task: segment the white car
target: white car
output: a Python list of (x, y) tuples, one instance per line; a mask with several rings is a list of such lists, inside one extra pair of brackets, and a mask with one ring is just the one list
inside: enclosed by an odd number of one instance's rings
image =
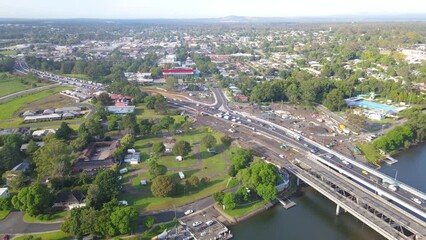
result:
[(190, 209), (190, 210), (185, 211), (184, 214), (187, 215), (188, 215), (194, 212), (194, 211)]
[(122, 206), (128, 206), (128, 202), (125, 200), (121, 200), (117, 202), (119, 203), (118, 204)]
[(282, 154), (280, 154), (279, 157), (283, 159), (284, 159), (284, 155)]
[(214, 220), (210, 220), (206, 222), (206, 225), (211, 226), (214, 222)]
[(202, 222), (201, 221), (197, 221), (193, 223), (192, 226), (195, 227), (196, 227), (202, 224)]
[(422, 201), (420, 199), (413, 197), (412, 200), (416, 203), (420, 205), (422, 204)]

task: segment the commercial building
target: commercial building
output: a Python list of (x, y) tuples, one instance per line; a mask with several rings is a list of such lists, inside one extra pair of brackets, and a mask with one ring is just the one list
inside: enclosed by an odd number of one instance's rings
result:
[(172, 69), (164, 69), (162, 73), (163, 73), (163, 77), (166, 78), (171, 76), (176, 78), (179, 79), (192, 78), (194, 75), (194, 70), (190, 68), (174, 68)]

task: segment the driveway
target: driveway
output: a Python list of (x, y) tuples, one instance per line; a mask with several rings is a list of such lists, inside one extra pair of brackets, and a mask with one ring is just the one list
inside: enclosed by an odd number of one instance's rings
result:
[(60, 229), (60, 223), (43, 224), (39, 223), (27, 223), (23, 222), (23, 218), (24, 212), (14, 211), (7, 216), (4, 220), (0, 221), (0, 234), (22, 234), (42, 232), (58, 230)]

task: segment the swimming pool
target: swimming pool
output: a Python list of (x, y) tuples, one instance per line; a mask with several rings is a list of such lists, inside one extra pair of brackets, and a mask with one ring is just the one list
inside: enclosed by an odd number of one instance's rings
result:
[(354, 102), (353, 101), (353, 105), (360, 106), (358, 107), (363, 107), (371, 109), (375, 109), (384, 110), (388, 112), (390, 111), (397, 112), (398, 112), (398, 109), (396, 107), (383, 104), (381, 104), (373, 102), (362, 100)]

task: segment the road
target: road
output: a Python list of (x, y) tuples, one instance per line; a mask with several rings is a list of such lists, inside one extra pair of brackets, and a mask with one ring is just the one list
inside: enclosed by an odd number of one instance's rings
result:
[[(301, 150), (309, 153), (315, 151), (316, 158), (320, 160), (325, 160), (329, 165), (337, 170), (348, 172), (351, 177), (355, 176), (364, 182), (368, 183), (373, 187), (369, 187), (374, 191), (379, 192), (386, 197), (407, 208), (426, 219), (426, 195), (423, 193), (406, 185), (367, 166), (324, 146), (301, 136), (277, 124), (269, 122), (246, 113), (234, 111), (227, 106), (227, 101), (220, 88), (215, 87), (213, 91), (217, 97), (217, 104), (213, 107), (206, 109), (206, 112), (217, 117), (225, 117), (237, 124), (245, 126), (268, 134), (284, 141), (291, 142)], [(383, 183), (387, 182), (388, 184), (400, 186), (398, 190), (394, 191), (382, 184), (375, 183), (378, 177)], [(186, 107), (198, 108), (193, 103), (185, 102), (179, 102)], [(423, 204), (417, 204), (413, 198), (421, 199)], [(295, 141), (296, 136), (300, 137), (300, 141)], [(371, 176), (371, 174), (377, 177), (374, 180)], [(362, 173), (366, 170), (366, 174)]]
[(34, 88), (22, 91), (7, 95), (7, 96), (0, 97), (0, 102), (4, 102), (12, 98), (28, 94), (28, 93), (40, 91), (47, 89), (53, 88), (57, 87), (61, 85), (61, 83), (56, 83), (51, 85)]
[(41, 232), (54, 231), (60, 229), (60, 223), (43, 224), (39, 223), (29, 223), (23, 222), (23, 218), (24, 212), (14, 211), (9, 214), (4, 220), (0, 221), (0, 234), (23, 234)]

